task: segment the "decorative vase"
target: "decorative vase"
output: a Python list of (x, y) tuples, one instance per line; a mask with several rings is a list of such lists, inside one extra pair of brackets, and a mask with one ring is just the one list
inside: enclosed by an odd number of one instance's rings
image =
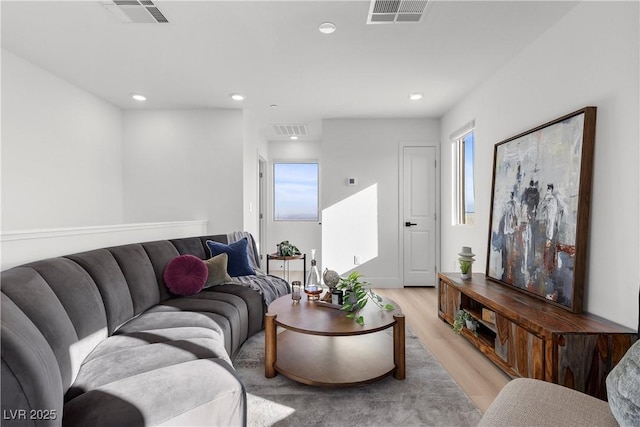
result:
[(320, 276), (316, 263), (315, 256), (316, 250), (311, 248), (311, 268), (309, 272), (307, 280), (304, 287), (304, 290), (307, 295), (307, 299), (310, 301), (318, 301), (322, 292), (322, 287), (320, 281)]
[(470, 331), (475, 332), (477, 326), (473, 320), (465, 320), (466, 326)]
[(347, 290), (344, 295), (345, 303), (349, 303), (353, 306), (352, 307), (350, 311), (355, 311), (357, 307), (357, 297), (355, 291), (351, 290)]
[[(462, 280), (467, 280), (471, 279), (472, 275), (472, 263), (474, 262), (474, 258), (475, 254), (472, 251), (471, 247), (462, 247), (462, 251), (458, 254), (459, 256), (458, 260), (460, 264), (461, 270), (461, 275)], [(465, 267), (466, 272), (463, 272), (462, 269)]]

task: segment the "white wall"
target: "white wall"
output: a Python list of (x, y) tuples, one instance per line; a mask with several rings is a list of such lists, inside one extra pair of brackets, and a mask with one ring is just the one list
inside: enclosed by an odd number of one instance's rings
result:
[[(319, 269), (322, 265), (321, 236), (321, 219), (317, 221), (274, 221), (273, 192), (273, 163), (277, 162), (316, 161), (320, 163), (319, 168), (321, 178), (323, 174), (323, 165), (321, 161), (321, 154), (320, 141), (269, 141), (268, 146), (269, 161), (267, 171), (268, 194), (267, 211), (267, 232), (266, 253), (273, 253), (277, 250), (276, 245), (283, 241), (288, 240), (307, 255), (307, 271), (310, 267), (311, 249), (317, 249), (316, 259)], [(291, 262), (289, 267), (291, 271), (302, 270), (302, 262)], [(271, 260), (270, 269), (275, 270), (281, 269), (283, 265)], [(320, 186), (320, 195), (323, 191), (322, 184)]]
[[(323, 121), (321, 201), (322, 210), (334, 208), (340, 203), (360, 215), (366, 215), (369, 220), (355, 222), (353, 227), (341, 230), (339, 238), (345, 242), (358, 241), (363, 243), (362, 250), (369, 250), (374, 242), (367, 242), (377, 231), (377, 253), (372, 259), (358, 266), (353, 265), (353, 254), (341, 251), (336, 247), (327, 247), (323, 238), (323, 268), (336, 269), (335, 265), (352, 264), (354, 269), (365, 275), (366, 280), (379, 287), (402, 287), (400, 256), (401, 248), (399, 205), (399, 143), (404, 142), (434, 143), (440, 140), (439, 120), (433, 119), (331, 119)], [(346, 186), (346, 177), (357, 177), (357, 186)], [(323, 222), (323, 236), (327, 233), (336, 233)], [(378, 228), (367, 231), (361, 228), (376, 223)]]
[(124, 222), (157, 222), (182, 220), (208, 220), (208, 233), (225, 233), (243, 229), (243, 149), (242, 112), (238, 110), (162, 110), (158, 111), (125, 111), (124, 119)]
[[(102, 247), (127, 243), (225, 232), (242, 229), (242, 113), (238, 111), (202, 111), (124, 112), (8, 51), (2, 50), (2, 233), (0, 237), (1, 269), (5, 269), (34, 260)], [(125, 151), (123, 145), (125, 130), (128, 137)]]
[(107, 247), (139, 242), (205, 235), (207, 231), (207, 221), (177, 221), (177, 222), (111, 225), (101, 226), (71, 227), (13, 232), (4, 232), (0, 235), (1, 261), (0, 269), (4, 270), (19, 265), (38, 260)]
[(120, 110), (48, 72), (3, 49), (2, 58), (2, 231), (56, 227), (100, 225), (121, 223), (123, 218), (122, 193), (122, 114)]
[[(442, 257), (444, 270), (453, 271), (460, 246), (472, 246), (477, 256), (474, 272), (484, 271), (486, 264), (488, 226), (494, 144), (522, 132), (588, 105), (598, 106), (588, 263), (587, 284), (585, 292), (585, 310), (633, 328), (638, 326), (638, 291), (640, 248), (640, 234), (638, 217), (640, 192), (638, 167), (640, 135), (639, 124), (639, 11), (637, 2), (586, 2), (580, 4), (464, 99), (442, 118)], [(476, 118), (476, 225), (471, 227), (451, 227), (451, 154), (449, 136), (455, 129)]]
[(259, 190), (258, 161), (260, 157), (266, 160), (268, 151), (268, 143), (261, 135), (251, 112), (243, 111), (243, 230), (252, 233), (258, 245), (262, 244), (259, 240)]

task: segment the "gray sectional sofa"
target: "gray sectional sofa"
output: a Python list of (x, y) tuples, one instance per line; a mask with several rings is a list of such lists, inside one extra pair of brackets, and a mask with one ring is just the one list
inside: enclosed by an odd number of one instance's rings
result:
[(209, 257), (205, 241), (210, 240), (227, 243), (227, 235), (216, 235), (124, 245), (39, 261), (3, 271), (1, 280), (2, 425), (129, 426), (166, 425), (246, 425), (246, 393), (232, 366), (231, 358), (249, 337), (262, 329), (266, 304), (262, 295), (250, 287), (234, 284), (225, 284), (205, 289), (194, 295), (181, 297), (170, 294), (164, 282), (163, 271), (171, 259), (187, 253), (205, 259)]

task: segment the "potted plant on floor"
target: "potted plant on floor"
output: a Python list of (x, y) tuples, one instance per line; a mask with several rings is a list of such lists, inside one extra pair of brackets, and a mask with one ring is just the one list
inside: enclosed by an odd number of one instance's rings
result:
[(365, 307), (369, 299), (381, 308), (390, 311), (396, 309), (391, 303), (383, 304), (383, 299), (371, 290), (368, 283), (360, 280), (363, 275), (355, 271), (348, 276), (340, 279), (337, 285), (337, 289), (344, 291), (344, 298), (341, 310), (348, 312), (347, 317), (355, 320), (359, 325), (364, 325), (364, 317), (358, 312)]

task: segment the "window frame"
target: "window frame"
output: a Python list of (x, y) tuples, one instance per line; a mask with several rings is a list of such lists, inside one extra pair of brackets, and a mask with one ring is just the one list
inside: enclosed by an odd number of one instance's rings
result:
[[(320, 222), (320, 162), (317, 160), (274, 160), (272, 163), (272, 186), (273, 190), (272, 201), (272, 218), (274, 222)], [(299, 219), (279, 218), (276, 212), (277, 207), (276, 200), (277, 191), (276, 178), (276, 167), (279, 165), (309, 165), (316, 165), (316, 186), (315, 205), (316, 209), (314, 218), (304, 219)]]
[[(476, 150), (475, 137), (475, 123), (473, 120), (454, 133), (450, 137), (452, 144), (452, 225), (457, 226), (471, 226), (475, 224), (475, 155)], [(472, 179), (474, 184), (472, 189), (474, 198), (473, 212), (467, 212), (467, 194), (466, 148), (466, 140), (469, 135), (472, 135), (473, 146)]]

